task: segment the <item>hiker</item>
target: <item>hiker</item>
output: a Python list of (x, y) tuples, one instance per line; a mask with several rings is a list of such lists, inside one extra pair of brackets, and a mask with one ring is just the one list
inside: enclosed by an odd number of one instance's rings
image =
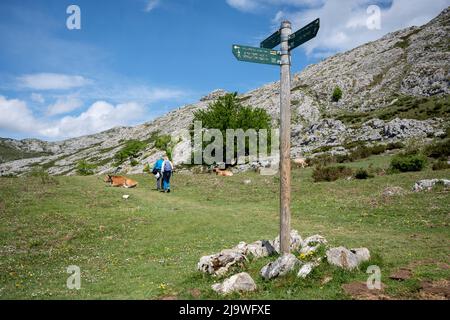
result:
[(161, 190), (162, 188), (162, 182), (163, 178), (162, 173), (162, 169), (163, 161), (164, 163), (163, 157), (160, 157), (155, 163), (153, 167), (152, 173), (155, 175), (156, 181), (156, 188), (157, 190)]
[(166, 155), (165, 155), (161, 170), (163, 178), (163, 188), (162, 192), (170, 192), (170, 178), (172, 174), (173, 169), (173, 165)]

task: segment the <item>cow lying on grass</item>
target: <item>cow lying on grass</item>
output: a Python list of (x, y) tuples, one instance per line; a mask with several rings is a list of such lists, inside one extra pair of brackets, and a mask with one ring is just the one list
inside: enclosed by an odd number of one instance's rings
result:
[(218, 168), (214, 168), (213, 171), (217, 174), (215, 175), (222, 176), (233, 176), (233, 173), (231, 171), (227, 170), (221, 170)]
[(107, 183), (110, 183), (110, 186), (115, 187), (135, 188), (138, 184), (138, 182), (128, 178), (121, 176), (117, 176), (107, 175), (104, 180), (106, 184)]

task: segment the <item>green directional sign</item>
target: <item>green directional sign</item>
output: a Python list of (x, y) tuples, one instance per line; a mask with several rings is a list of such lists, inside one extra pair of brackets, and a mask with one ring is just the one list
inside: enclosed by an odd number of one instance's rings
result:
[(266, 64), (279, 65), (281, 64), (281, 56), (278, 51), (262, 48), (253, 47), (238, 45), (232, 45), (232, 51), (234, 55), (238, 60), (242, 61), (258, 63)]
[(320, 19), (317, 19), (312, 22), (299, 30), (290, 36), (289, 41), (289, 50), (291, 50), (310, 40), (316, 36), (318, 31), (320, 27)]
[(278, 30), (266, 39), (261, 42), (260, 45), (261, 48), (273, 49), (275, 47), (281, 42), (281, 34), (279, 30)]

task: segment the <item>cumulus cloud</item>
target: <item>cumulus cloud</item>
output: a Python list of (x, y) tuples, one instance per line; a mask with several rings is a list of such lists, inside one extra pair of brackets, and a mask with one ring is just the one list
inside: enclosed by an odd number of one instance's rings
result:
[(7, 131), (17, 133), (28, 134), (40, 137), (54, 139), (60, 139), (73, 137), (96, 133), (102, 131), (118, 126), (132, 125), (146, 117), (146, 108), (138, 103), (132, 102), (117, 105), (113, 105), (104, 101), (98, 101), (92, 104), (87, 110), (76, 116), (66, 116), (62, 118), (54, 120), (36, 117), (24, 101), (13, 99), (8, 99), (0, 95), (0, 114), (5, 114), (9, 116), (0, 118), (0, 131)]
[(146, 4), (145, 11), (145, 12), (149, 12), (156, 8), (160, 3), (160, 0), (148, 0)]
[(81, 107), (83, 102), (79, 99), (75, 97), (71, 96), (63, 98), (56, 99), (58, 100), (53, 104), (51, 105), (47, 108), (47, 115), (52, 116), (56, 115), (65, 114), (75, 110)]
[(17, 132), (25, 133), (29, 133), (35, 125), (36, 120), (25, 102), (20, 100), (14, 99), (8, 100), (5, 96), (0, 96), (0, 114), (2, 115), (0, 118), (0, 129)]
[(316, 57), (325, 57), (340, 51), (351, 49), (357, 46), (377, 39), (388, 33), (407, 27), (415, 25), (421, 25), (427, 22), (436, 16), (449, 5), (448, 0), (436, 0), (432, 1), (412, 0), (392, 0), (391, 6), (380, 6), (381, 12), (380, 29), (369, 29), (367, 26), (367, 20), (371, 13), (366, 9), (376, 1), (360, 0), (329, 0), (319, 7), (298, 11), (282, 12), (278, 12), (273, 22), (278, 24), (284, 19), (290, 20), (293, 24), (294, 29), (300, 28), (318, 17), (321, 19), (321, 27), (316, 38), (307, 43), (302, 46), (306, 51), (308, 55)]
[(145, 108), (141, 105), (133, 102), (121, 104), (115, 106), (104, 101), (98, 101), (93, 104), (84, 112), (77, 116), (66, 116), (59, 120), (52, 126), (40, 130), (40, 134), (47, 137), (59, 138), (63, 138), (79, 136), (100, 132), (117, 126), (130, 125), (143, 118), (146, 112)]
[(90, 83), (90, 81), (82, 76), (76, 75), (71, 75), (51, 73), (40, 73), (36, 74), (32, 74), (24, 75), (18, 78), (19, 86), (25, 88), (35, 90), (62, 90), (80, 87), (84, 86)]

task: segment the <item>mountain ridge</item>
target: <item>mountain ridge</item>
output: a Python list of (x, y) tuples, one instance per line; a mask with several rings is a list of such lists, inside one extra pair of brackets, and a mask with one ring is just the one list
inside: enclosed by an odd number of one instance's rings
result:
[[(448, 114), (450, 54), (447, 38), (450, 33), (450, 11), (448, 7), (439, 15), (423, 26), (407, 28), (389, 33), (377, 40), (366, 43), (343, 53), (339, 53), (316, 64), (310, 65), (292, 77), (292, 156), (314, 156), (314, 151), (325, 146), (332, 152), (343, 153), (348, 151), (344, 146), (351, 140), (369, 143), (387, 143), (392, 141), (417, 138), (431, 139), (442, 135)], [(132, 127), (116, 127), (99, 133), (53, 142), (31, 139), (19, 140), (0, 138), (0, 175), (23, 175), (40, 165), (51, 174), (76, 174), (76, 164), (81, 160), (98, 164), (95, 173), (112, 172), (115, 168), (113, 158), (127, 140), (147, 140), (153, 134), (177, 136), (191, 124), (194, 110), (204, 109), (226, 91), (215, 90), (195, 103), (182, 106), (148, 122)], [(266, 109), (272, 117), (276, 127), (279, 114), (279, 82), (275, 81), (240, 95), (239, 99), (245, 104)], [(390, 109), (400, 110), (409, 104), (432, 109), (432, 104), (443, 104), (443, 110), (424, 118), (419, 114), (413, 118), (404, 117), (402, 111), (398, 111), (399, 117), (386, 115)], [(122, 166), (122, 172), (133, 173), (142, 172), (143, 166), (163, 153), (150, 143), (137, 159), (138, 165), (126, 163)], [(188, 154), (186, 142), (181, 142), (174, 147), (175, 163), (183, 163)], [(16, 150), (27, 157), (3, 161), (2, 152), (8, 148)], [(337, 86), (341, 88), (344, 94), (338, 102), (333, 102), (331, 98), (332, 91)], [(347, 120), (359, 119), (364, 112), (368, 116), (360, 123), (351, 123)], [(385, 117), (379, 120), (375, 115)]]

